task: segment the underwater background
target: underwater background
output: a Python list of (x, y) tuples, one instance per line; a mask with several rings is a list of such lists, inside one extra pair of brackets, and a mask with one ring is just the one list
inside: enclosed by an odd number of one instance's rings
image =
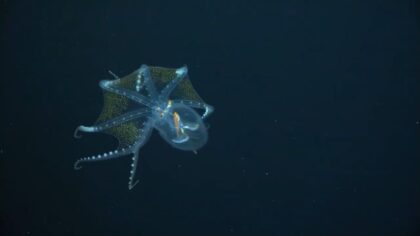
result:
[[(23, 1), (1, 0), (0, 5), (0, 118), (0, 235), (296, 235), (420, 235), (420, 3), (414, 0), (388, 1), (310, 1), (296, 0), (274, 1), (243, 0), (207, 1), (67, 1)], [(131, 191), (127, 187), (130, 165), (130, 157), (86, 164), (83, 169), (75, 171), (72, 166), (77, 159), (115, 149), (119, 143), (109, 135), (85, 135), (83, 139), (72, 138), (75, 128), (81, 124), (92, 125), (102, 109), (103, 97), (98, 81), (111, 78), (108, 69), (123, 77), (143, 64), (175, 68), (187, 64), (192, 84), (203, 99), (216, 109), (205, 122), (209, 128), (209, 141), (197, 154), (174, 149), (155, 132), (141, 150), (137, 176), (140, 181)]]

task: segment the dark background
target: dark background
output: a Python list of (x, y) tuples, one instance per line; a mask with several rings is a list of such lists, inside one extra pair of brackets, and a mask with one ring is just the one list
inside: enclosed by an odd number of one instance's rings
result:
[[(0, 174), (0, 235), (419, 235), (420, 209), (420, 76), (420, 38), (419, 3), (415, 1), (239, 1), (10, 1), (2, 0), (0, 4), (0, 89), (1, 93)], [(110, 79), (108, 69), (122, 76), (136, 70), (142, 64), (177, 67), (187, 64), (193, 85), (204, 100), (216, 108), (215, 113), (208, 119), (210, 139), (206, 146), (196, 155), (171, 148), (156, 132), (142, 149), (138, 177), (140, 182), (131, 192), (127, 188), (130, 158), (93, 163), (78, 171), (73, 171), (73, 163), (78, 158), (114, 149), (118, 142), (105, 135), (89, 135), (79, 140), (73, 138), (73, 131), (80, 124), (91, 125), (102, 107), (102, 93), (98, 85), (100, 79)]]

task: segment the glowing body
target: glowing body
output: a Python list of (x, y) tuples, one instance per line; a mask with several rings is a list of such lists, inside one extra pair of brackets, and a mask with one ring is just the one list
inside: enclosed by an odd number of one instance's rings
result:
[[(188, 79), (186, 66), (176, 69), (172, 69), (142, 65), (139, 69), (127, 76), (120, 79), (111, 72), (116, 80), (105, 80), (100, 82), (100, 86), (104, 91), (104, 108), (95, 126), (79, 126), (76, 130), (74, 136), (79, 138), (78, 132), (103, 132), (108, 133), (118, 138), (121, 146), (116, 150), (106, 153), (83, 158), (75, 162), (74, 169), (80, 169), (79, 163), (118, 158), (132, 154), (132, 162), (128, 186), (130, 190), (139, 182), (134, 180), (140, 149), (147, 141), (153, 129), (157, 129), (164, 140), (174, 147), (182, 150), (195, 151), (200, 148), (207, 142), (208, 136), (203, 121), (213, 111), (212, 107), (204, 102), (195, 91)], [(194, 109), (201, 109), (205, 112), (200, 116)]]

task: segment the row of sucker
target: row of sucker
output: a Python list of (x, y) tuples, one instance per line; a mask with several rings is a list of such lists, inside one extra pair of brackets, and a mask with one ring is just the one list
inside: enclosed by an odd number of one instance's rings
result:
[(107, 160), (117, 158), (128, 154), (130, 152), (131, 148), (131, 146), (129, 146), (129, 147), (118, 150), (111, 151), (96, 155), (88, 157), (82, 158), (78, 160), (74, 163), (74, 169), (77, 170), (81, 169), (82, 168), (79, 164), (83, 162), (89, 162)]
[(128, 187), (130, 191), (139, 181), (140, 180), (137, 180), (133, 183), (137, 167), (138, 157), (138, 152), (137, 152), (133, 155), (132, 160), (132, 161), (130, 173)]
[(139, 128), (139, 134), (137, 142), (132, 146), (133, 154), (130, 173), (128, 185), (129, 190), (130, 190), (140, 181), (138, 180), (134, 181), (135, 176), (136, 172), (139, 155), (139, 151), (141, 147), (145, 144), (150, 136), (152, 128), (152, 123), (148, 122), (149, 123), (143, 123), (143, 128)]
[(141, 88), (142, 88), (141, 79), (141, 74), (139, 73), (137, 74), (136, 85), (136, 91), (139, 92), (140, 92)]

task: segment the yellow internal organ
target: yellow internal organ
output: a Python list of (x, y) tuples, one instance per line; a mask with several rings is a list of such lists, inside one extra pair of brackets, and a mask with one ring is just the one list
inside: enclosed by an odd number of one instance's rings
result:
[(174, 112), (173, 115), (173, 119), (176, 131), (177, 136), (179, 137), (180, 135), (180, 118), (178, 113), (176, 112)]

